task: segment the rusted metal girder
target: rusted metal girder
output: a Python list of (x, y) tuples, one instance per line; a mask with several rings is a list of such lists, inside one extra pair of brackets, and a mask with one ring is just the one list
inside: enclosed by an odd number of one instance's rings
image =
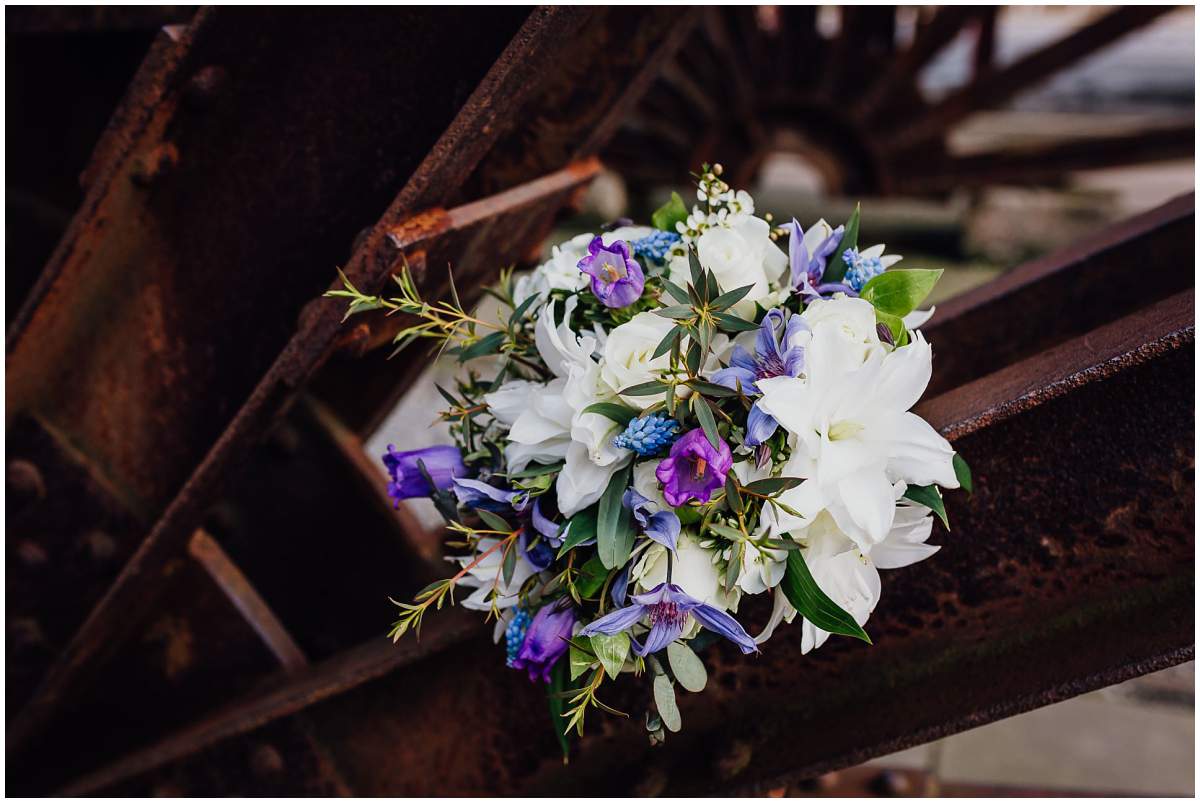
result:
[[(73, 686), (106, 659), (163, 587), (169, 565), (236, 464), (328, 355), (338, 330), (340, 304), (316, 298), (364, 221), (380, 220), (358, 240), (344, 267), (361, 288), (378, 288), (395, 268), (399, 251), (389, 232), (421, 210), (467, 194), (470, 186), (525, 182), (598, 148), (619, 113), (687, 31), (675, 9), (644, 9), (632, 14), (596, 8), (317, 12), (282, 15), (222, 9), (202, 12), (189, 29), (165, 33), (139, 74), (86, 175), (88, 199), (8, 335), (9, 423), (35, 413), (63, 431), (123, 491), (125, 505), (157, 523), (7, 732), (10, 757), (48, 724)], [(592, 86), (620, 87), (549, 127), (533, 112), (567, 82), (553, 67), (568, 60), (587, 73)], [(476, 257), (528, 253), (543, 233), (547, 219), (566, 191), (525, 212), (523, 229), (497, 232), (503, 240), (451, 257), (474, 267)], [(523, 143), (536, 158), (530, 167), (486, 154), (509, 141)], [(435, 297), (444, 284), (444, 275), (430, 270), (426, 290)]]
[[(953, 495), (947, 500), (954, 531), (940, 536), (947, 548), (933, 560), (884, 576), (884, 598), (870, 624), (874, 648), (839, 639), (804, 657), (794, 632), (782, 629), (757, 661), (720, 649), (709, 655), (711, 688), (684, 702), (685, 730), (659, 751), (648, 750), (638, 724), (597, 719), (568, 771), (560, 768), (539, 693), (517, 673), (500, 672), (496, 651), (467, 612), (453, 611), (427, 625), (422, 641), (368, 644), (324, 661), (270, 691), (254, 695), (66, 787), (68, 793), (100, 790), (168, 764), (302, 710), (359, 793), (552, 793), (579, 787), (610, 793), (666, 791), (679, 794), (766, 788), (944, 735), (1184, 660), (1192, 654), (1192, 419), (1193, 293), (1188, 289), (1106, 325), (1090, 326), (1096, 311), (1078, 299), (1075, 288), (1097, 286), (1119, 257), (1161, 255), (1181, 244), (1179, 226), (1191, 226), (1191, 201), (1181, 201), (1122, 227), (1097, 247), (1079, 247), (1023, 268), (947, 308), (933, 337), (939, 364), (960, 365), (980, 347), (954, 339), (959, 322), (1001, 320), (1035, 303), (1071, 322), (998, 333), (1017, 342), (1005, 355), (1013, 364), (966, 378), (919, 409), (969, 457), (977, 477), (975, 496)], [(631, 711), (645, 706), (622, 684), (609, 702)], [(465, 750), (488, 759), (444, 764)], [(765, 621), (766, 609), (747, 608), (749, 623)], [(390, 748), (402, 738), (407, 747), (400, 757)]]

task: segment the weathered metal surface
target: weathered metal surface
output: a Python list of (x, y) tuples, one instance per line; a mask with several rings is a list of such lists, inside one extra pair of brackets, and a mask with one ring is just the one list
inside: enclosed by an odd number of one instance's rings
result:
[[(252, 247), (233, 253), (234, 259), (217, 259), (208, 241), (197, 243), (204, 228), (222, 229), (210, 239), (223, 241), (226, 248), (244, 246), (247, 219), (234, 221), (237, 225), (226, 233), (232, 212), (264, 199), (243, 191), (226, 206), (210, 198), (230, 186), (219, 178), (228, 175), (228, 164), (211, 165), (198, 194), (157, 197), (154, 215), (174, 200), (189, 208), (199, 205), (197, 220), (204, 224), (172, 229), (173, 238), (161, 254), (189, 259), (202, 255), (206, 264), (180, 278), (172, 263), (158, 266), (157, 279), (170, 287), (171, 292), (186, 290), (190, 296), (138, 297), (102, 332), (86, 330), (87, 313), (106, 300), (111, 303), (126, 300), (104, 283), (137, 284), (136, 271), (115, 271), (112, 268), (124, 266), (128, 243), (111, 225), (98, 237), (105, 250), (97, 258), (71, 245), (110, 216), (119, 226), (145, 220), (137, 212), (137, 201), (126, 201), (130, 175), (145, 175), (145, 166), (164, 164), (158, 157), (140, 158), (158, 150), (169, 120), (174, 134), (169, 141), (180, 152), (180, 166), (194, 147), (209, 154), (229, 156), (249, 170), (249, 162), (269, 161), (271, 169), (284, 170), (297, 164), (271, 149), (270, 137), (250, 138), (231, 157), (219, 146), (226, 138), (218, 129), (222, 119), (227, 129), (243, 113), (288, 148), (303, 148), (303, 141), (272, 128), (290, 121), (303, 123), (305, 135), (319, 137), (308, 148), (328, 148), (337, 180), (355, 184), (351, 193), (362, 205), (379, 201), (376, 197), (389, 181), (400, 181), (407, 174), (395, 166), (400, 159), (387, 148), (373, 148), (368, 141), (350, 143), (341, 135), (327, 142), (320, 138), (321, 126), (308, 124), (312, 108), (364, 111), (351, 105), (362, 97), (313, 74), (312, 54), (295, 42), (272, 38), (299, 28), (318, 52), (332, 42), (345, 49), (349, 59), (361, 55), (368, 59), (363, 74), (373, 73), (370, 60), (401, 52), (391, 45), (419, 33), (418, 22), (442, 30), (464, 30), (451, 13), (410, 12), (419, 18), (389, 16), (386, 25), (377, 25), (371, 17), (340, 17), (332, 31), (325, 17), (289, 16), (287, 26), (270, 28), (266, 38), (240, 48), (242, 56), (253, 54), (250, 72), (255, 80), (226, 81), (239, 37), (262, 28), (262, 22), (208, 12), (181, 40), (183, 52), (166, 49), (179, 62), (148, 69), (140, 84), (150, 85), (154, 111), (137, 119), (128, 138), (145, 146), (148, 139), (159, 143), (150, 148), (122, 146), (123, 139), (98, 151), (112, 164), (99, 171), (93, 201), (76, 220), (75, 229), (48, 270), (40, 289), (19, 318), (9, 341), (15, 344), (9, 359), (10, 378), (17, 372), (24, 381), (8, 413), (32, 404), (51, 417), (77, 414), (75, 437), (89, 443), (89, 452), (103, 453), (104, 465), (156, 502), (171, 500), (148, 537), (44, 681), (39, 692), (9, 729), (9, 752), (28, 743), (61, 704), (64, 693), (83, 676), (84, 669), (104, 659), (163, 584), (162, 569), (179, 548), (246, 446), (260, 433), (314, 370), (332, 346), (340, 317), (340, 306), (332, 300), (316, 301), (303, 307), (298, 329), (282, 349), (282, 336), (293, 329), (282, 319), (302, 300), (310, 299), (327, 283), (336, 255), (325, 262), (317, 245), (277, 227), (268, 229), (287, 242), (268, 254), (262, 251), (270, 237), (261, 237), (261, 226)], [(396, 249), (386, 231), (397, 222), (412, 216), (413, 211), (443, 201), (470, 174), (508, 124), (554, 73), (548, 69), (576, 40), (573, 38), (596, 13), (589, 9), (535, 9), (466, 102), (464, 93), (438, 83), (416, 82), (393, 62), (378, 66), (401, 85), (387, 95), (392, 103), (410, 102), (425, 94), (452, 109), (462, 106), (451, 124), (432, 147), (415, 143), (439, 112), (436, 103), (421, 109), (420, 125), (404, 119), (405, 135), (410, 145), (403, 158), (429, 151), (377, 225), (358, 242), (345, 271), (364, 288), (378, 287), (395, 267)], [(490, 56), (488, 35), (508, 41), (501, 15), (496, 25), (485, 25), (475, 11), (467, 28), (486, 42), (427, 31), (420, 47), (403, 48), (403, 58), (419, 62), (442, 80), (465, 81), (475, 63)], [(199, 106), (222, 110), (218, 121), (201, 132), (180, 124), (175, 131), (177, 96), (161, 89), (182, 65), (195, 69), (198, 62), (214, 62), (222, 67), (196, 73)], [(61, 371), (92, 369), (68, 395), (61, 388), (65, 377), (48, 377), (37, 369), (51, 353), (81, 351), (85, 329), (96, 342), (89, 345), (103, 355), (107, 347), (116, 360), (101, 359), (101, 365), (63, 358)], [(324, 236), (355, 214), (341, 198), (324, 194), (338, 188), (323, 175), (315, 197), (296, 194), (308, 203), (302, 210), (310, 215), (325, 204), (338, 209), (328, 220), (308, 221)], [(147, 310), (180, 313), (201, 328), (169, 341), (164, 354), (161, 338), (138, 339), (133, 330), (147, 325), (155, 332), (156, 317), (146, 321)], [(236, 415), (207, 382), (218, 370), (223, 390), (261, 375)], [(382, 175), (361, 176), (362, 165), (337, 163), (346, 153), (370, 154), (392, 160)], [(631, 74), (609, 73), (608, 80), (636, 87), (647, 63), (621, 62)], [(303, 56), (298, 77), (290, 75), (281, 101), (264, 88), (281, 85), (279, 72)], [(639, 11), (659, 31), (679, 12), (668, 9)], [(232, 285), (225, 282), (228, 272), (207, 270), (214, 264), (256, 265), (261, 271), (237, 271)], [(118, 350), (118, 344), (146, 342), (155, 355), (144, 362), (133, 356), (138, 349)], [(92, 406), (83, 410), (71, 407), (90, 395), (120, 401), (115, 406)], [(172, 399), (166, 385), (185, 395), (188, 388), (204, 387), (211, 392), (205, 398)], [(606, 128), (608, 116), (580, 138), (587, 144)], [(281, 284), (261, 267), (288, 269), (287, 281)], [(171, 499), (168, 495), (185, 468), (192, 475)], [(119, 443), (111, 438), (122, 426), (138, 430)], [(203, 159), (192, 163), (186, 172), (198, 181)], [(228, 424), (213, 444), (212, 424), (225, 420)], [(113, 388), (140, 388), (138, 395), (112, 395)], [(111, 269), (83, 271), (90, 258)], [(329, 92), (340, 105), (320, 104), (321, 92)], [(364, 137), (387, 136), (364, 122)], [(278, 206), (245, 210), (278, 216)], [(355, 61), (339, 61), (341, 74), (350, 74)], [(283, 176), (260, 170), (258, 176), (285, 183)], [(200, 359), (203, 370), (187, 370), (187, 359)], [(455, 48), (438, 48), (440, 37), (455, 40)], [(304, 214), (298, 214), (288, 225), (307, 226)], [(218, 36), (223, 26), (236, 28), (228, 39)], [(284, 50), (276, 61), (267, 58), (275, 46)], [(183, 171), (178, 167), (165, 178), (175, 182)], [(221, 300), (220, 310), (206, 309), (205, 303)], [(390, 37), (388, 25), (408, 26)], [(298, 79), (310, 75), (317, 86), (306, 86)], [(603, 36), (602, 28), (588, 28), (589, 35)], [(132, 366), (135, 375), (122, 374), (121, 366)], [(192, 439), (192, 445), (179, 444), (170, 438)], [(296, 273), (297, 265), (320, 281)], [(249, 214), (257, 225), (264, 222), (260, 214)], [(611, 96), (618, 108), (626, 95)], [(138, 380), (145, 379), (153, 388), (147, 392)], [(373, 48), (373, 38), (389, 39)], [(455, 69), (438, 68), (441, 59)], [(254, 328), (238, 338), (237, 329)], [(230, 361), (216, 359), (228, 351)], [(339, 121), (350, 126), (353, 116)], [(469, 59), (459, 49), (471, 49)], [(153, 294), (158, 292), (157, 284), (148, 287)]]
[[(928, 393), (937, 394), (982, 376), (1071, 337), (1077, 336), (1142, 306), (1194, 285), (1193, 260), (1180, 258), (1192, 251), (1194, 239), (1194, 194), (1190, 194), (1103, 231), (1061, 251), (1024, 264), (994, 280), (941, 305), (924, 329), (935, 349), (936, 365)], [(1156, 265), (1153, 281), (1132, 281), (1130, 277), (1135, 265)]]

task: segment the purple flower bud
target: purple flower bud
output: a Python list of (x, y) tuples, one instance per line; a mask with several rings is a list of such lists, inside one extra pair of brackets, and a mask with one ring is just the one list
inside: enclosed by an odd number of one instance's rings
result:
[(519, 651), (511, 666), (527, 670), (530, 680), (536, 682), (539, 677), (547, 684), (550, 680), (550, 673), (554, 665), (570, 647), (567, 640), (571, 637), (576, 618), (575, 610), (568, 600), (561, 599), (544, 606), (539, 610), (529, 626)]
[(722, 487), (733, 462), (731, 450), (724, 440), (718, 439), (718, 447), (713, 448), (702, 429), (693, 429), (685, 434), (674, 443), (667, 458), (656, 467), (656, 476), (663, 485), (665, 500), (673, 506), (678, 507), (693, 499), (707, 504), (713, 491)]
[(601, 237), (596, 236), (588, 246), (589, 255), (581, 259), (578, 264), (579, 269), (590, 276), (592, 293), (608, 308), (622, 308), (634, 303), (641, 297), (645, 283), (643, 271), (637, 261), (631, 258), (629, 248), (624, 240), (615, 240), (611, 246), (605, 246)]
[[(430, 496), (434, 491), (450, 488), (455, 478), (464, 476), (468, 473), (457, 446), (442, 445), (398, 453), (393, 445), (388, 445), (387, 451), (382, 460), (390, 476), (387, 491), (397, 504), (402, 499)], [(417, 463), (423, 464), (434, 484), (432, 489)]]

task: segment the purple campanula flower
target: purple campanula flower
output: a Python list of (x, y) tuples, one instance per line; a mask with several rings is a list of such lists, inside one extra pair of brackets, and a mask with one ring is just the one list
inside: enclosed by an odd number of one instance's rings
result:
[[(798, 377), (804, 367), (804, 349), (799, 343), (799, 335), (809, 328), (800, 316), (787, 314), (785, 310), (778, 308), (767, 313), (760, 326), (753, 357), (740, 344), (734, 347), (729, 367), (715, 372), (711, 377), (712, 382), (736, 390), (740, 386), (742, 392), (748, 396), (758, 395), (757, 380), (780, 376)], [(756, 402), (748, 414), (745, 444), (752, 447), (759, 445), (772, 436), (778, 426), (775, 419), (760, 409)]]
[(677, 515), (672, 510), (658, 510), (658, 504), (644, 496), (632, 487), (625, 491), (622, 501), (624, 506), (632, 511), (635, 519), (649, 538), (675, 552), (676, 542), (681, 530), (681, 523)]
[(529, 625), (523, 642), (511, 665), (515, 668), (527, 670), (530, 680), (535, 682), (540, 678), (549, 684), (551, 670), (560, 657), (567, 651), (576, 619), (576, 612), (569, 602), (564, 598), (541, 607)]
[(674, 443), (667, 458), (661, 461), (655, 471), (657, 479), (664, 485), (664, 497), (670, 505), (677, 507), (695, 499), (702, 503), (708, 502), (712, 492), (723, 486), (733, 461), (731, 449), (724, 440), (718, 439), (718, 447), (713, 448), (702, 429), (692, 429)]
[(634, 303), (642, 296), (645, 280), (641, 266), (630, 255), (628, 244), (622, 240), (616, 240), (609, 246), (604, 245), (601, 237), (596, 236), (588, 246), (588, 254), (578, 262), (579, 269), (590, 276), (592, 293), (608, 308), (622, 308)]
[[(394, 445), (388, 445), (382, 460), (390, 476), (387, 492), (397, 506), (402, 499), (428, 496), (436, 491), (450, 488), (455, 478), (468, 474), (459, 449), (450, 445), (442, 445), (401, 452), (396, 451)], [(419, 463), (423, 464), (433, 482), (433, 489), (420, 470)]]
[(597, 619), (579, 631), (582, 636), (601, 634), (612, 635), (629, 630), (644, 618), (648, 619), (651, 628), (642, 645), (630, 636), (633, 652), (642, 656), (657, 652), (679, 638), (686, 627), (690, 615), (702, 626), (734, 642), (746, 654), (759, 651), (757, 645), (740, 624), (729, 614), (689, 596), (678, 585), (663, 583), (646, 593), (632, 596), (632, 604)]
[(798, 222), (793, 218), (791, 222), (791, 233), (789, 237), (789, 256), (792, 284), (809, 300), (830, 295), (836, 292), (844, 292), (852, 296), (857, 295), (853, 288), (841, 283), (821, 283), (827, 264), (828, 258), (834, 253), (844, 234), (844, 226), (839, 226), (813, 247), (811, 253), (804, 241), (804, 233)]

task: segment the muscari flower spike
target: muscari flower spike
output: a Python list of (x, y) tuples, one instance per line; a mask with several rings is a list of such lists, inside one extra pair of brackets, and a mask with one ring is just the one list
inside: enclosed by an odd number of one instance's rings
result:
[(673, 419), (657, 414), (632, 419), (623, 432), (614, 437), (612, 444), (618, 448), (630, 449), (642, 457), (654, 456), (673, 443), (679, 435), (679, 423)]
[(639, 257), (660, 264), (665, 262), (667, 254), (674, 245), (682, 240), (677, 232), (664, 231), (658, 230), (632, 243), (634, 254)]
[(525, 638), (526, 632), (533, 617), (528, 610), (522, 607), (516, 610), (514, 615), (508, 624), (505, 631), (506, 647), (507, 656), (506, 663), (509, 668), (514, 668), (514, 664)]
[(843, 253), (843, 258), (848, 267), (843, 279), (857, 292), (860, 292), (865, 284), (872, 278), (883, 273), (885, 269), (879, 256), (872, 256), (861, 252), (855, 248), (848, 248)]

